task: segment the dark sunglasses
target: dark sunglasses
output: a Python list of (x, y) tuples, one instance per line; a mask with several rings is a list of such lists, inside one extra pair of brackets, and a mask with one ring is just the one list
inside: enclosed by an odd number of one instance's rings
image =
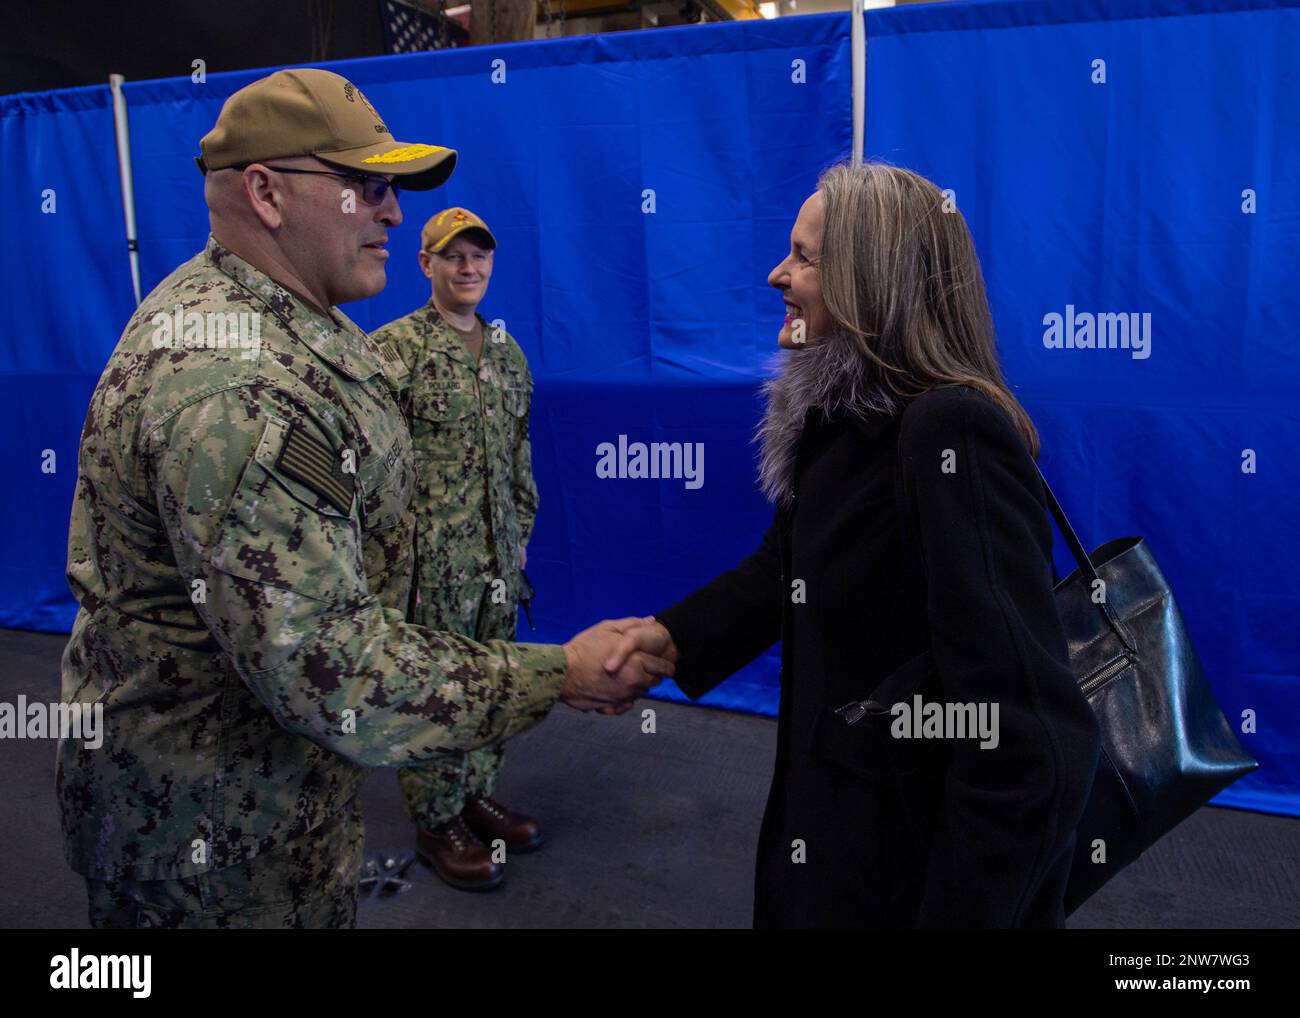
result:
[[(397, 183), (389, 181), (383, 177), (330, 171), (282, 167), (261, 163), (265, 168), (284, 173), (292, 173), (308, 175), (329, 175), (359, 185), (363, 202), (370, 206), (379, 206), (384, 202), (390, 189), (395, 200), (400, 199), (400, 187)], [(244, 163), (231, 167), (242, 170), (253, 163)]]

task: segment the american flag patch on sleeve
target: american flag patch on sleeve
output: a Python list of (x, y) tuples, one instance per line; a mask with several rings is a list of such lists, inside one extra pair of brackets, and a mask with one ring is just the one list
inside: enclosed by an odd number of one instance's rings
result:
[(355, 488), (355, 474), (345, 471), (340, 457), (323, 443), (309, 434), (297, 423), (290, 425), (275, 466), (287, 476), (303, 484), (345, 514), (350, 512)]

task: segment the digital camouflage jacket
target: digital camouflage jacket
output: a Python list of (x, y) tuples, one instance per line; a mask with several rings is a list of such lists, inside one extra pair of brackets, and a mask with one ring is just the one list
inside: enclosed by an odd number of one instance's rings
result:
[(409, 370), (400, 397), (411, 428), (416, 460), (415, 496), (418, 585), (422, 600), (438, 605), (437, 618), (473, 617), (474, 611), (453, 602), (460, 598), (477, 599), (494, 580), (503, 580), (505, 603), (516, 605), (520, 594), (519, 550), (531, 535), (539, 500), (532, 472), (528, 429), (532, 381), (525, 356), (515, 340), (477, 315), (485, 335), (479, 363), (431, 302), (371, 334), (378, 343), (391, 345)]
[(404, 368), (336, 309), (325, 317), (210, 237), (205, 249), (159, 284), (129, 322), (94, 392), (83, 432), (69, 538), (68, 580), (81, 606), (63, 660), (63, 700), (104, 705), (104, 745), (66, 739), (59, 747), (57, 778), (69, 864), (96, 878), (170, 879), (237, 863), (318, 827), (357, 793), (366, 767), (415, 765), (446, 749), (475, 749), (525, 728), (557, 698), (566, 669), (562, 647), (471, 640), (404, 622), (411, 575), (414, 465), (410, 436), (394, 397)]

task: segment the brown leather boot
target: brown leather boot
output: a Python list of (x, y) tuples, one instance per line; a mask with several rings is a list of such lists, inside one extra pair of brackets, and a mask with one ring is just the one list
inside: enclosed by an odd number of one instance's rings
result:
[(492, 860), (490, 849), (470, 831), (462, 817), (458, 817), (433, 829), (419, 828), (417, 834), (417, 855), (432, 867), (439, 877), (451, 886), (466, 890), (487, 890), (497, 887), (505, 877), (504, 867)]
[(523, 853), (532, 852), (541, 845), (542, 839), (539, 822), (532, 817), (509, 810), (489, 796), (469, 797), (461, 815), (471, 830), (488, 846), (496, 839), (504, 840), (507, 850)]

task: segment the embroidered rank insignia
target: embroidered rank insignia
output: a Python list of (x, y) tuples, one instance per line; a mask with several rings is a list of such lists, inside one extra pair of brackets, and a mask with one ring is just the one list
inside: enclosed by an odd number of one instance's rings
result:
[(297, 424), (292, 424), (287, 434), (275, 466), (289, 477), (305, 485), (344, 514), (350, 512), (356, 483), (355, 474), (346, 472), (340, 459), (326, 445), (310, 435)]

